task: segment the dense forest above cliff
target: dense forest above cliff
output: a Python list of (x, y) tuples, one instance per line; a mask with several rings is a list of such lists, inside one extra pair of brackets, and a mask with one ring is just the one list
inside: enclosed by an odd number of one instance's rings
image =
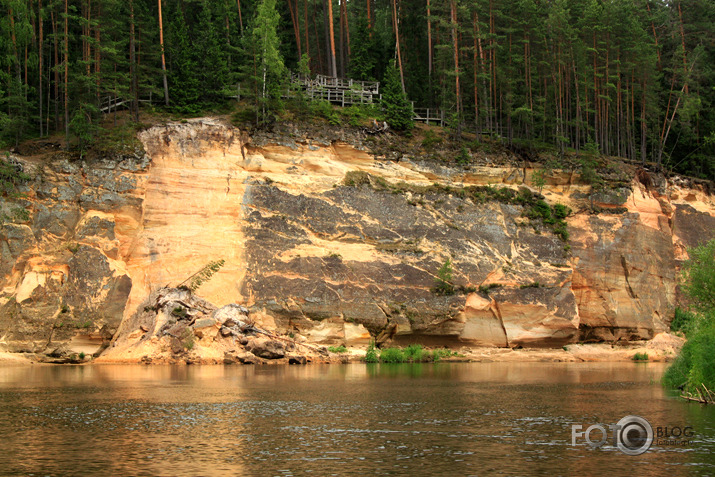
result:
[(288, 71), (382, 81), (393, 60), (401, 87), (416, 106), (442, 109), (451, 128), (524, 146), (599, 150), (605, 154), (652, 162), (677, 171), (712, 179), (715, 168), (715, 70), (715, 4), (708, 0), (674, 1), (559, 0), (551, 2), (531, 0), (472, 0), (430, 1), (368, 0), (337, 2), (333, 0), (205, 0), (3, 0), (3, 15), (0, 21), (0, 86), (2, 137), (9, 144), (61, 130), (81, 148), (98, 136), (102, 117), (118, 105), (129, 107), (138, 123), (141, 109), (165, 108), (174, 114), (189, 115), (225, 105), (238, 93), (251, 100), (263, 123), (291, 102), (283, 100)]

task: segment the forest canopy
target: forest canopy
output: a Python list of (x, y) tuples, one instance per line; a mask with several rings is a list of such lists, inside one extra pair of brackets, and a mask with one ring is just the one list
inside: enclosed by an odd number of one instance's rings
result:
[(150, 105), (188, 116), (230, 101), (240, 86), (242, 97), (253, 100), (259, 117), (266, 121), (271, 110), (279, 109), (289, 70), (356, 79), (382, 81), (394, 63), (404, 93), (418, 107), (440, 108), (458, 130), (511, 143), (546, 144), (559, 150), (597, 149), (602, 154), (655, 163), (659, 167), (712, 179), (715, 175), (715, 3), (711, 0), (203, 0), (0, 0), (3, 6), (0, 28), (0, 133), (6, 145), (60, 131), (79, 145), (95, 136), (102, 117), (120, 105), (129, 107), (133, 120), (139, 122), (140, 106)]

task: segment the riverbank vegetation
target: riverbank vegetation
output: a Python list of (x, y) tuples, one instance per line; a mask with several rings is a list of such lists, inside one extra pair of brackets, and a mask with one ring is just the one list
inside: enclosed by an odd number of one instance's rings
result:
[(404, 348), (391, 347), (379, 350), (375, 346), (372, 342), (368, 348), (365, 358), (365, 363), (408, 363), (437, 362), (444, 358), (459, 356), (457, 352), (446, 349), (436, 349), (431, 351), (424, 349), (422, 345), (418, 344), (410, 345)]
[(705, 178), (715, 176), (715, 41), (715, 5), (711, 0), (634, 2), (585, 0), (525, 1), (452, 0), (448, 2), (381, 0), (342, 2), (334, 0), (257, 0), (200, 2), (195, 0), (43, 0), (33, 2), (5, 1), (0, 24), (0, 135), (7, 146), (60, 131), (74, 148), (85, 149), (114, 124), (105, 120), (126, 108), (134, 124), (158, 110), (178, 118), (221, 111), (231, 115), (233, 98), (249, 102), (251, 119), (268, 127), (291, 102), (306, 103), (306, 98), (287, 99), (289, 73), (380, 81), (383, 98), (393, 102), (380, 108), (397, 131), (411, 127), (410, 103), (439, 112), (452, 137), (485, 145), (500, 143), (530, 153), (548, 150), (559, 155), (593, 149), (607, 156), (618, 156)]
[(702, 402), (715, 403), (715, 322), (715, 239), (706, 244), (689, 251), (690, 259), (685, 263), (683, 289), (691, 300), (692, 312), (687, 314), (680, 310), (676, 316), (679, 328), (685, 332), (687, 340), (675, 361), (664, 376), (664, 384), (669, 387), (681, 390), (685, 398)]

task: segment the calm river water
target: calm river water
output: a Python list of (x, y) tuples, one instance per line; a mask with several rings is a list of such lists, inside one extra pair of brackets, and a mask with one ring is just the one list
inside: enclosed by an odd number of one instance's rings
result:
[[(0, 368), (0, 475), (209, 475), (451, 475), (507, 474), (512, 475), (715, 475), (715, 408), (682, 402), (658, 385), (665, 365), (624, 363), (443, 363), (415, 365), (239, 366), (33, 366)], [(596, 450), (584, 445), (571, 446), (571, 424), (614, 423), (629, 414), (644, 416), (655, 427), (692, 426), (695, 435), (687, 445), (655, 445), (641, 456), (627, 456), (609, 444)]]

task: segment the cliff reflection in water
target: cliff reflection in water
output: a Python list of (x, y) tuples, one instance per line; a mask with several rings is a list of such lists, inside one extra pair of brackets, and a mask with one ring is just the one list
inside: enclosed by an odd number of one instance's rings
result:
[[(660, 364), (638, 365), (630, 363), (496, 363), (446, 364), (412, 365), (343, 365), (296, 367), (175, 367), (109, 366), (53, 367), (35, 366), (0, 368), (0, 425), (4, 431), (0, 455), (0, 474), (91, 475), (288, 475), (344, 473), (469, 475), (496, 472), (519, 475), (541, 473), (594, 475), (609, 472), (648, 475), (713, 475), (715, 464), (715, 409), (685, 403), (668, 395), (657, 382), (665, 368)], [(639, 457), (629, 457), (610, 447), (594, 451), (584, 446), (571, 447), (571, 424), (613, 423), (629, 413), (644, 416), (655, 426), (693, 426), (696, 433), (693, 444), (687, 448), (657, 447)]]

